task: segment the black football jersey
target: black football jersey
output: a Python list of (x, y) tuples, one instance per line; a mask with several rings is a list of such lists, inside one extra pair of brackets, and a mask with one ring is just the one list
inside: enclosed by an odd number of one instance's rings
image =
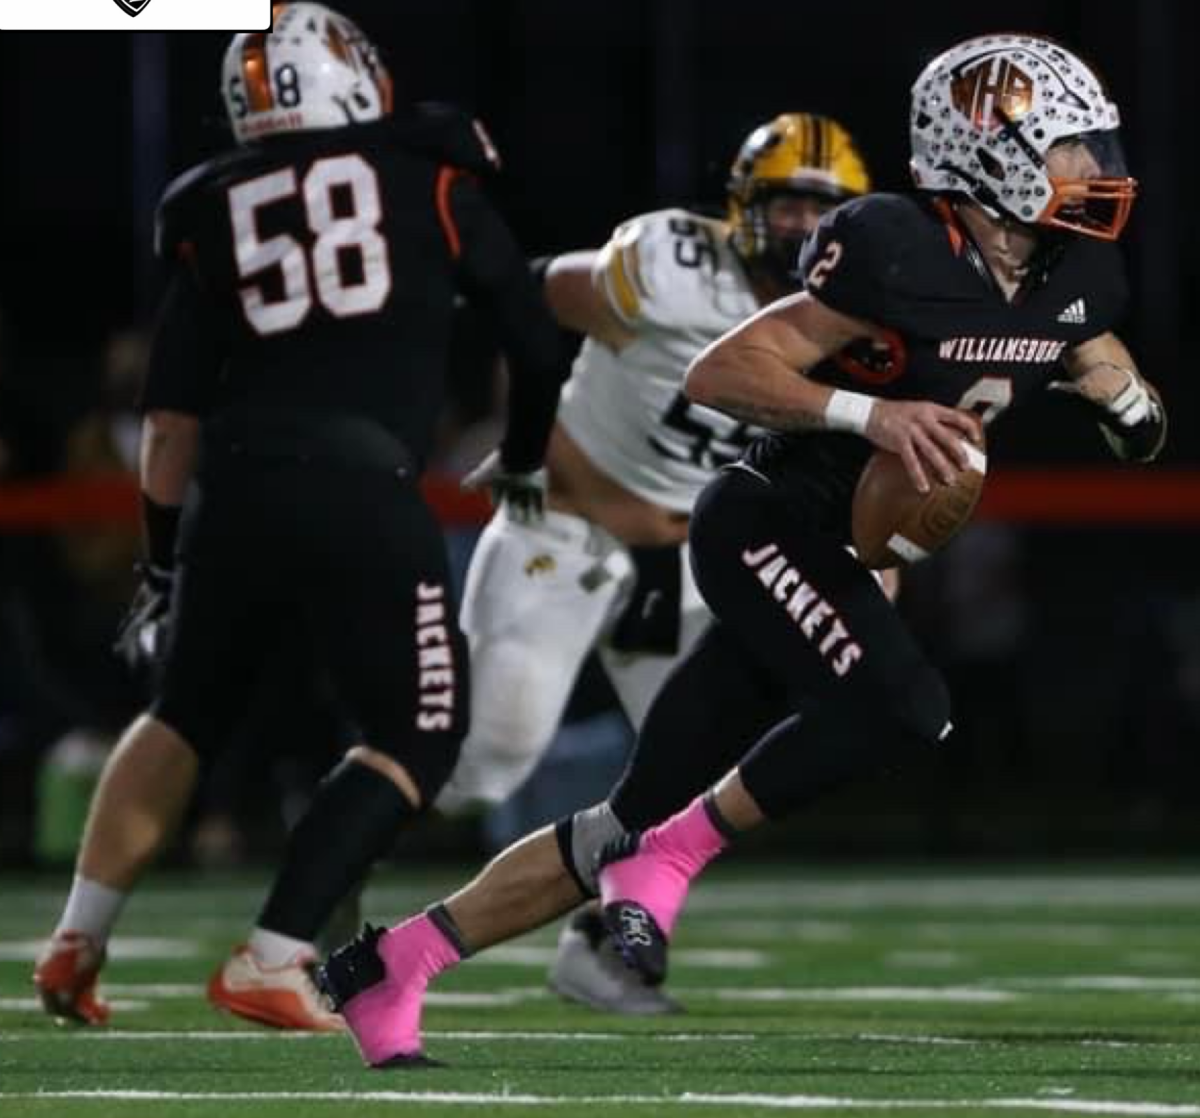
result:
[[(987, 422), (1009, 408), (1034, 399), (1059, 372), (1064, 352), (1111, 329), (1122, 315), (1128, 297), (1122, 258), (1115, 244), (1067, 234), (1049, 235), (1037, 251), (1021, 287), (1010, 303), (997, 285), (972, 240), (943, 200), (927, 195), (876, 194), (849, 201), (824, 216), (801, 254), (800, 267), (808, 292), (832, 309), (882, 328), (883, 342), (857, 343), (809, 371), (812, 378), (836, 387), (892, 399), (928, 399), (947, 406), (975, 410)], [(783, 487), (802, 515), (847, 538), (850, 503), (857, 477), (874, 447), (865, 439), (849, 433), (817, 431), (766, 435), (748, 451), (747, 463)]]
[(427, 456), (441, 407), (453, 306), (459, 292), (489, 312), (513, 363), (548, 368), (559, 362), (559, 335), (517, 242), (483, 193), (479, 178), (490, 169), (491, 145), (470, 119), (452, 110), (425, 106), (376, 123), (273, 137), (228, 152), (184, 174), (166, 190), (157, 218), (158, 253), (182, 265), (164, 302), (143, 408), (171, 408), (199, 415), (294, 413), (312, 416), (344, 413), (380, 421), (422, 463)]

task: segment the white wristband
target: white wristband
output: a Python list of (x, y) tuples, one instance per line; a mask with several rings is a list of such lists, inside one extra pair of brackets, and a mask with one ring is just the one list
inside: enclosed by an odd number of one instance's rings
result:
[(832, 392), (825, 409), (824, 417), (826, 429), (848, 431), (861, 435), (865, 434), (868, 422), (875, 403), (875, 398), (869, 395), (844, 390), (836, 389)]

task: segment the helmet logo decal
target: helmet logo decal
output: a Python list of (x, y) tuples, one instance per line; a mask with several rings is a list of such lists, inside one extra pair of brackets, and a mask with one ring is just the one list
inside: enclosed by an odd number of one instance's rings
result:
[(114, 0), (120, 9), (130, 16), (135, 17), (141, 13), (148, 5), (151, 0)]
[(266, 52), (266, 33), (253, 33), (246, 36), (242, 52), (242, 68), (245, 87), (251, 111), (258, 112), (268, 111), (274, 107), (274, 102)]
[(1030, 76), (1009, 59), (995, 53), (969, 60), (954, 71), (951, 86), (951, 98), (956, 109), (971, 121), (975, 127), (986, 130), (999, 128), (1026, 115), (1033, 108), (1034, 82)]
[(333, 56), (343, 63), (350, 66), (355, 70), (359, 69), (357, 53), (351, 49), (345, 37), (335, 21), (331, 20), (326, 23), (326, 45)]

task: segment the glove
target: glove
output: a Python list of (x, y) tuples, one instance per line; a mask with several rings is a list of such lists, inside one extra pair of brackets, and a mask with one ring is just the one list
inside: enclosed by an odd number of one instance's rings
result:
[(135, 677), (152, 680), (157, 675), (166, 646), (171, 597), (174, 583), (174, 572), (145, 563), (138, 563), (136, 570), (142, 580), (120, 625), (113, 647), (114, 651)]
[(503, 505), (514, 520), (522, 524), (535, 524), (544, 517), (547, 474), (544, 467), (524, 472), (508, 471), (504, 467), (498, 450), (494, 450), (461, 481), (462, 488), (469, 490), (488, 489), (496, 507)]
[(1052, 381), (1048, 387), (1053, 391), (1085, 401), (1100, 411), (1099, 425), (1101, 432), (1114, 455), (1121, 460), (1139, 463), (1149, 462), (1159, 454), (1166, 440), (1167, 426), (1165, 410), (1159, 395), (1153, 386), (1142, 380), (1131, 370), (1121, 370), (1127, 374), (1127, 383), (1110, 400), (1102, 401), (1088, 396), (1073, 381)]

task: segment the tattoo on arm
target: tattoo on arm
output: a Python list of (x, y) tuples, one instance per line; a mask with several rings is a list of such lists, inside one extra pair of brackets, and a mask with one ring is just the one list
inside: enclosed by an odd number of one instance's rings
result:
[(815, 430), (824, 428), (824, 419), (808, 413), (729, 397), (721, 396), (712, 400), (712, 406), (741, 421), (781, 432), (794, 432)]

